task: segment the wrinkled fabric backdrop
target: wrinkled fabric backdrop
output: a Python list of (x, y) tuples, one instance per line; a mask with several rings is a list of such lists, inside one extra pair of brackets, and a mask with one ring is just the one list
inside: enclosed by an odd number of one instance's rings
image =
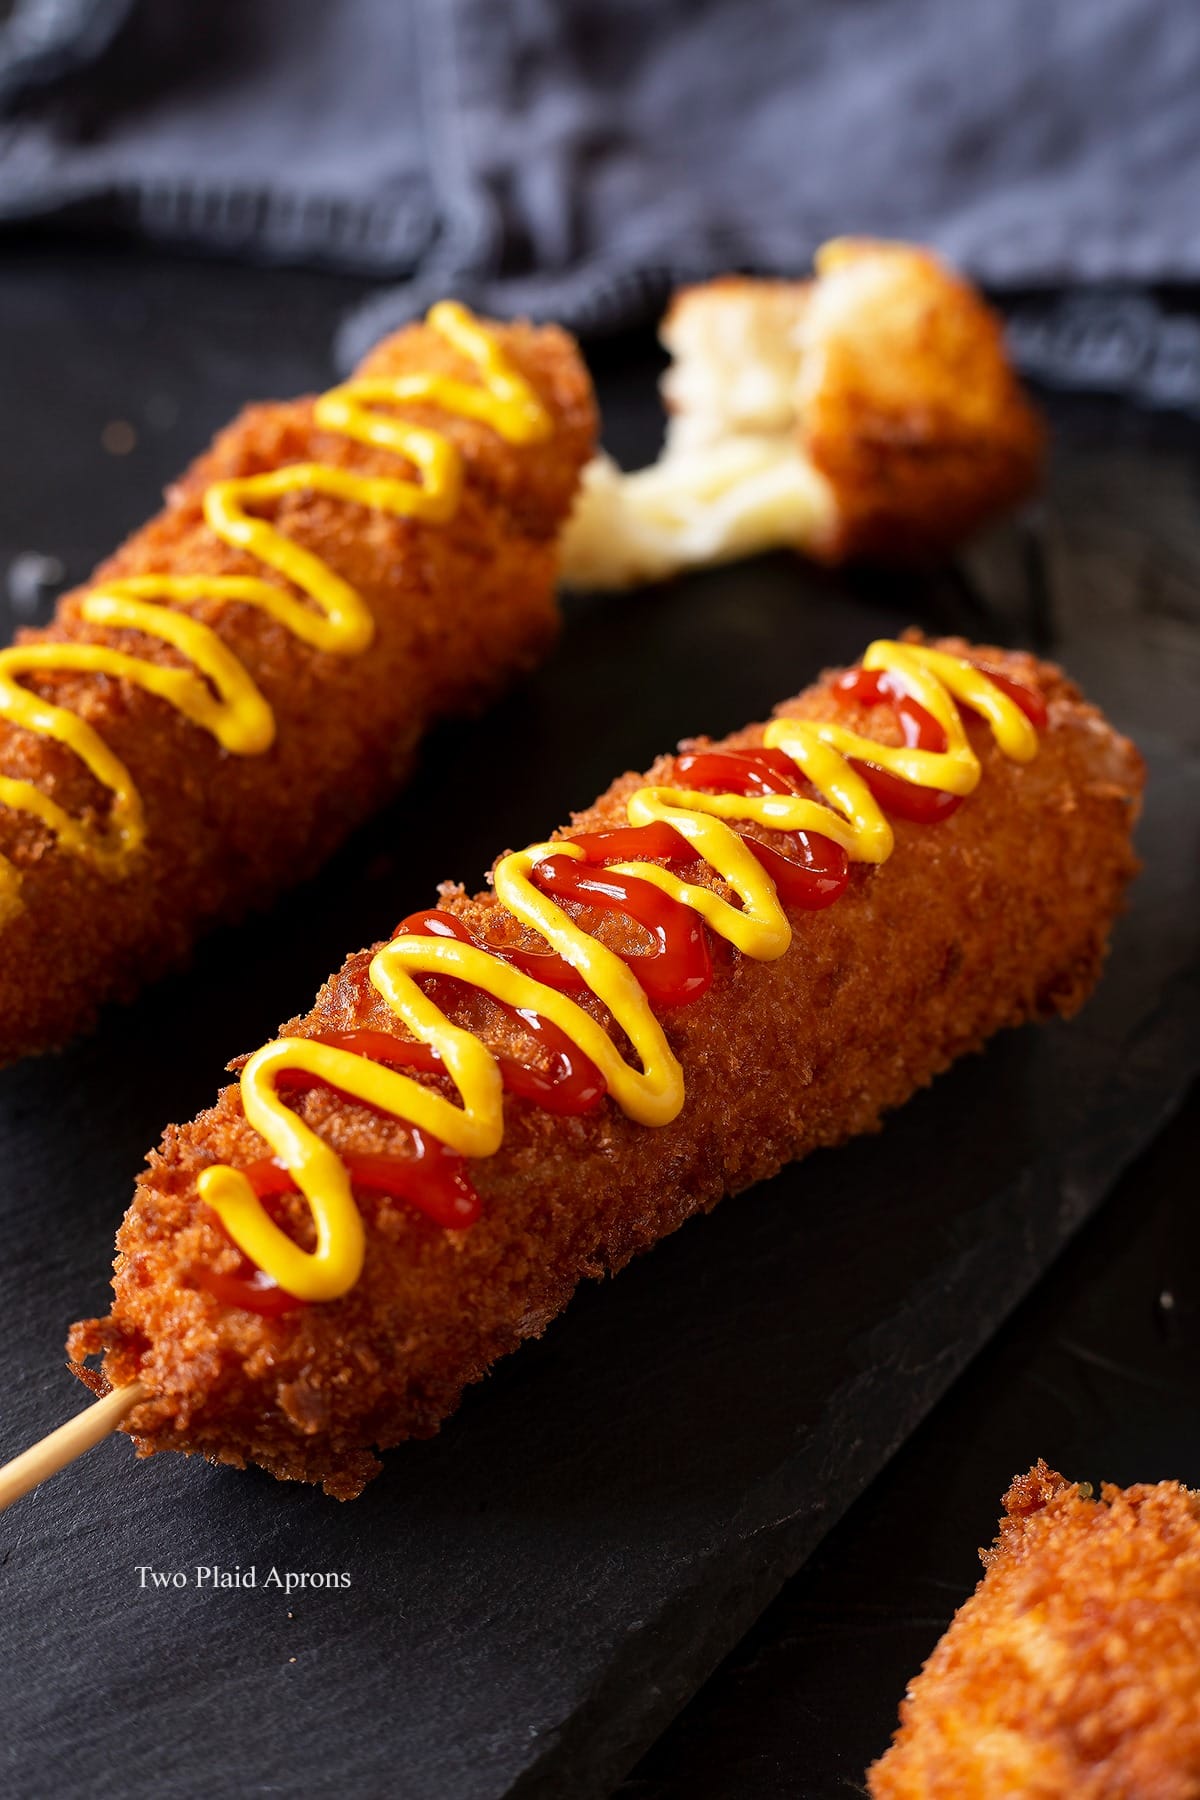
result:
[(928, 241), (993, 290), (1088, 287), (1086, 298), (1018, 310), (1013, 338), (1027, 367), (1087, 385), (1129, 387), (1172, 404), (1200, 403), (1200, 329), (1128, 289), (1200, 280), (1200, 0), (336, 0), (0, 0), (0, 226), (50, 221), (59, 229), (125, 235), (257, 260), (318, 264), (379, 276), (388, 285), (346, 322), (339, 345), (343, 361), (447, 291), (494, 312), (553, 316), (587, 334), (653, 318), (673, 284), (730, 268), (796, 274), (826, 236), (858, 231)]

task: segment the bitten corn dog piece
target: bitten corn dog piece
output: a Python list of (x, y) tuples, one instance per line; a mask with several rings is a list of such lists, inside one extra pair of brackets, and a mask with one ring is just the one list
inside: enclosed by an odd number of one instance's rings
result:
[(674, 360), (662, 383), (670, 418), (665, 452), (655, 465), (627, 475), (603, 455), (589, 466), (564, 543), (564, 574), (577, 587), (619, 587), (774, 548), (793, 548), (822, 562), (907, 560), (942, 553), (1031, 492), (1039, 477), (1043, 431), (1006, 359), (1000, 322), (974, 290), (929, 253), (903, 244), (838, 239), (818, 253), (814, 281), (787, 282), (728, 277), (680, 292), (664, 318), (661, 337)]
[(126, 1422), (142, 1454), (175, 1448), (356, 1494), (377, 1466), (373, 1450), (432, 1433), (495, 1359), (545, 1329), (582, 1279), (616, 1269), (691, 1217), (812, 1150), (878, 1127), (882, 1115), (1000, 1027), (1077, 1008), (1092, 988), (1134, 859), (1129, 840), (1141, 786), (1141, 759), (1055, 668), (1022, 654), (915, 640), (871, 645), (858, 669), (821, 680), (762, 725), (661, 758), (645, 777), (626, 775), (554, 840), (499, 860), (491, 894), (445, 888), (439, 908), (407, 919), (390, 942), (350, 958), (308, 1011), (244, 1064), (240, 1080), (192, 1123), (167, 1130), (119, 1233), (112, 1315), (74, 1328), (70, 1356), (103, 1355), (103, 1374), (77, 1370), (97, 1392), (141, 1382), (147, 1394)]
[(1104, 1483), (1099, 1500), (1041, 1462), (1011, 1483), (995, 1547), (980, 1553), (987, 1572), (909, 1688), (893, 1745), (868, 1774), (874, 1800), (1006, 1800), (1015, 1794), (1035, 1800), (1194, 1800), (1200, 1792), (1200, 1497), (1174, 1481), (1120, 1488)]
[(472, 709), (541, 656), (554, 632), (557, 536), (593, 441), (594, 411), (588, 379), (571, 340), (553, 328), (487, 327), (458, 306), (444, 305), (375, 350), (352, 382), (318, 398), (251, 407), (168, 495), (165, 510), (58, 607), (55, 623), (0, 653), (0, 1062), (61, 1043), (92, 1020), (98, 1007), (180, 960), (204, 928), (262, 904), (309, 872), (398, 786), (431, 719)]

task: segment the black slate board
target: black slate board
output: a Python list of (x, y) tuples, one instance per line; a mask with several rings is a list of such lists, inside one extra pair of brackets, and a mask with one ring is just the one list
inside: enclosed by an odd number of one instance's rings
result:
[(1111, 1197), (832, 1531), (617, 1790), (620, 1800), (838, 1800), (863, 1791), (863, 1772), (888, 1743), (907, 1684), (981, 1574), (977, 1548), (993, 1539), (1000, 1498), (1012, 1476), (1039, 1455), (1077, 1479), (1123, 1483), (1171, 1478), (1200, 1487), (1200, 1438), (1196, 1430), (1196, 1397), (1200, 1387), (1200, 1216), (1194, 1200), (1200, 1155), (1200, 1083), (1195, 1083), (1176, 1117), (1122, 1176)]
[[(0, 1751), (9, 1792), (142, 1795), (402, 1793), (407, 1797), (604, 1794), (908, 1432), (1168, 1114), (1200, 1059), (1196, 1035), (1195, 604), (1181, 559), (1148, 584), (1152, 521), (1129, 501), (1121, 458), (1068, 455), (1046, 520), (1006, 533), (962, 571), (921, 580), (836, 579), (776, 558), (616, 601), (575, 601), (557, 662), (478, 726), (438, 736), (408, 797), (277, 915), (207, 945), (188, 976), (164, 985), (67, 1055), (0, 1078), (5, 1248), (5, 1451), (34, 1438), (77, 1403), (57, 1355), (68, 1319), (102, 1307), (112, 1228), (141, 1155), (167, 1118), (186, 1116), (210, 1098), (225, 1058), (271, 1032), (351, 945), (381, 933), (447, 873), (473, 884), (498, 847), (534, 836), (609, 779), (685, 733), (733, 727), (874, 636), (911, 622), (1054, 648), (1138, 736), (1152, 764), (1141, 879), (1099, 995), (1074, 1024), (1008, 1034), (897, 1114), (881, 1137), (815, 1158), (682, 1232), (605, 1288), (587, 1291), (545, 1339), (502, 1366), (435, 1441), (390, 1454), (384, 1474), (356, 1505), (171, 1458), (137, 1466), (120, 1439), (0, 1520), (7, 1730)], [(349, 1573), (352, 1586), (334, 1591), (142, 1591), (135, 1569), (192, 1571), (197, 1564)], [(437, 822), (433, 808), (448, 793), (469, 797), (464, 821)], [(1100, 557), (1085, 581), (1076, 534)], [(1141, 464), (1141, 501), (1156, 490)]]

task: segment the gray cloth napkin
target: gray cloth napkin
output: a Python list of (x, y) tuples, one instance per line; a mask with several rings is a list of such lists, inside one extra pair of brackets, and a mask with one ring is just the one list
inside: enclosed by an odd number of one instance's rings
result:
[(929, 241), (991, 288), (1200, 280), (1200, 4), (1195, 0), (337, 0), (10, 0), (0, 50), (0, 221), (48, 220), (250, 257), (338, 266), (395, 280), (347, 322), (340, 345), (345, 358), (446, 291), (496, 312), (555, 316), (583, 331), (613, 328), (651, 316), (672, 284), (732, 267), (795, 274), (827, 235), (863, 231)]

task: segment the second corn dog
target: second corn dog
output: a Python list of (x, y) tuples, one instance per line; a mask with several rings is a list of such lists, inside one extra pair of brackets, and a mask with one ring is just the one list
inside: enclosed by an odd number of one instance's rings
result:
[(555, 629), (556, 538), (593, 438), (590, 383), (570, 339), (554, 329), (486, 326), (447, 304), (375, 350), (351, 383), (315, 399), (251, 407), (170, 493), (165, 510), (59, 606), (55, 622), (0, 653), (0, 1062), (60, 1043), (92, 1020), (98, 1006), (180, 959), (203, 928), (262, 903), (310, 871), (397, 786), (432, 718), (473, 708), (541, 655)]

